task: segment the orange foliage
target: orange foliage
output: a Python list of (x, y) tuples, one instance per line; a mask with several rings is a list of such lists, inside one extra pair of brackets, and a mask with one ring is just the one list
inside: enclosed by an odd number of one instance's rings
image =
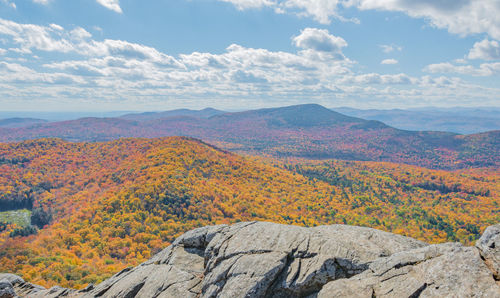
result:
[(34, 236), (9, 238), (7, 231), (0, 233), (0, 266), (3, 270), (20, 274), (28, 280), (45, 286), (58, 285), (78, 288), (88, 283), (97, 283), (123, 268), (139, 264), (166, 246), (184, 231), (205, 225), (260, 220), (308, 226), (338, 223), (362, 225), (395, 232), (431, 242), (454, 240), (471, 243), (486, 226), (499, 221), (499, 173), (495, 169), (483, 174), (479, 170), (456, 172), (437, 171), (397, 164), (368, 162), (303, 162), (284, 165), (281, 161), (264, 161), (250, 157), (243, 157), (219, 150), (198, 140), (180, 137), (158, 139), (124, 139), (103, 143), (71, 143), (50, 139), (0, 145), (0, 200), (33, 198), (34, 204), (53, 211), (54, 221)]

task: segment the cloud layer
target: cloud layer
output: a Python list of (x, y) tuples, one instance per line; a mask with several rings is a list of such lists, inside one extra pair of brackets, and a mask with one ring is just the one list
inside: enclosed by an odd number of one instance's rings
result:
[[(324, 29), (306, 28), (290, 39), (296, 51), (288, 52), (246, 47), (236, 44), (229, 45), (223, 53), (194, 52), (172, 56), (152, 47), (122, 40), (106, 39), (98, 40), (84, 28), (76, 27), (67, 29), (55, 24), (43, 26), (32, 24), (22, 24), (0, 18), (1, 59), (0, 66), (0, 97), (5, 101), (26, 101), (47, 100), (93, 102), (153, 103), (173, 99), (177, 101), (201, 101), (208, 105), (215, 105), (207, 100), (212, 99), (218, 103), (229, 103), (233, 106), (244, 106), (251, 102), (284, 104), (300, 102), (305, 99), (329, 105), (348, 105), (351, 101), (393, 106), (457, 102), (457, 98), (464, 98), (463, 104), (470, 104), (474, 101), (491, 102), (496, 101), (500, 90), (468, 83), (456, 77), (430, 76), (415, 77), (403, 73), (393, 74), (363, 73), (357, 63), (344, 55), (343, 50), (349, 45), (346, 40)], [(485, 64), (476, 69), (451, 65), (429, 65), (427, 71), (431, 73), (466, 73), (472, 75), (486, 75), (498, 72), (499, 64)], [(43, 63), (36, 63), (40, 56), (44, 56)], [(395, 61), (385, 61), (389, 65)]]

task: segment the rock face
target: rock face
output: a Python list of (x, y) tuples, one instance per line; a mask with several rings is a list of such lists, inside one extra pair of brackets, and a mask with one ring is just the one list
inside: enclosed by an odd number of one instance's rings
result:
[(491, 270), (496, 280), (500, 280), (500, 223), (499, 225), (491, 226), (486, 229), (483, 235), (476, 244), (476, 246), (479, 250), (483, 259), (484, 259), (487, 265)]
[(25, 282), (20, 277), (0, 274), (0, 292), (4, 279), (19, 296), (38, 297), (421, 297), (500, 297), (500, 285), (497, 280), (499, 269), (500, 225), (488, 228), (475, 247), (465, 247), (457, 243), (431, 245), (409, 238), (368, 228), (336, 225), (307, 228), (262, 222), (248, 222), (231, 225), (210, 226), (190, 231), (180, 237), (171, 245), (148, 261), (136, 267), (123, 270), (101, 284), (78, 291), (58, 287), (44, 289)]

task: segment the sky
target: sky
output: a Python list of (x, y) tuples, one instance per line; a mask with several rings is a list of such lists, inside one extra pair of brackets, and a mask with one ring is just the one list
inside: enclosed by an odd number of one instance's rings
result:
[(228, 110), (236, 110), (310, 103), (317, 103), (329, 107), (377, 108), (452, 107), (500, 106), (500, 0), (141, 0), (0, 0), (0, 111), (143, 111), (211, 107)]

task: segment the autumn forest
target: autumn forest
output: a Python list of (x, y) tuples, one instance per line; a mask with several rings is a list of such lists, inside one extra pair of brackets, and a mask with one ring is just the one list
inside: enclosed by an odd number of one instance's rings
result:
[(371, 227), (435, 243), (458, 241), (468, 245), (473, 244), (485, 227), (500, 222), (500, 173), (496, 167), (471, 167), (452, 170), (434, 169), (392, 162), (305, 158), (301, 156), (276, 156), (271, 154), (239, 155), (190, 137), (167, 137), (163, 138), (124, 138), (103, 142), (72, 142), (52, 138), (0, 143), (0, 269), (15, 273), (30, 281), (45, 286), (58, 285), (79, 288), (102, 281), (120, 270), (141, 263), (165, 247), (184, 231), (205, 225), (257, 220), (306, 226), (328, 224), (345, 224)]

